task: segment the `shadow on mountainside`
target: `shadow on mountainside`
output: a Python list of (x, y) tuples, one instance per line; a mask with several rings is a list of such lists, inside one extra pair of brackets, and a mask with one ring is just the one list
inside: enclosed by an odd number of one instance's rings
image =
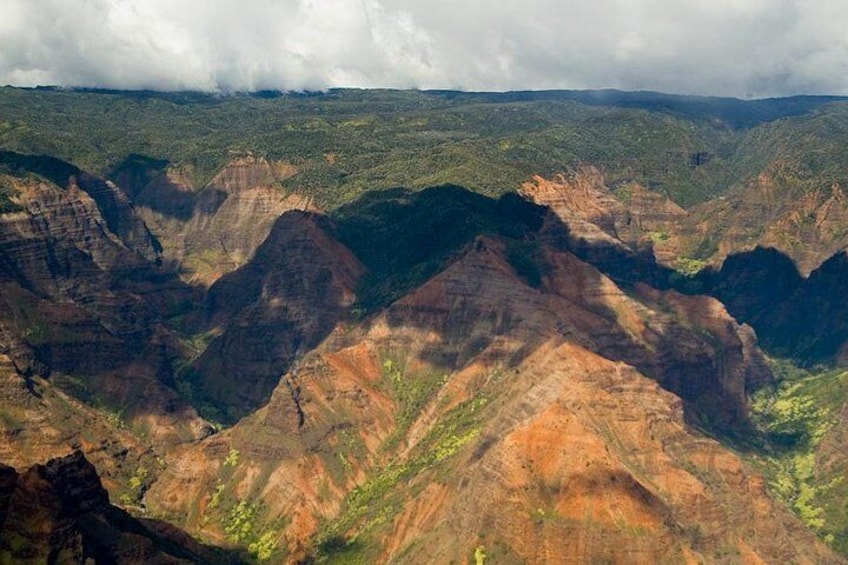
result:
[(108, 173), (107, 177), (113, 180), (133, 201), (138, 206), (146, 206), (158, 213), (183, 221), (187, 221), (191, 218), (195, 208), (197, 199), (193, 192), (177, 186), (170, 181), (166, 173), (169, 162), (138, 154), (131, 154)]
[(778, 357), (790, 357), (807, 366), (823, 363), (843, 364), (846, 359), (845, 345), (848, 341), (848, 307), (843, 299), (848, 289), (848, 256), (845, 251), (838, 252), (804, 278), (790, 257), (776, 249), (758, 247), (750, 251), (730, 255), (719, 269), (709, 269), (701, 272), (695, 278), (697, 288), (725, 303), (730, 313), (739, 320), (754, 327), (765, 350)]
[(111, 503), (94, 467), (79, 450), (65, 457), (52, 459), (43, 465), (36, 465), (20, 473), (0, 463), (0, 559), (4, 562), (37, 563), (85, 562), (130, 564), (182, 562), (220, 564), (246, 563), (245, 557), (234, 552), (203, 544), (175, 526), (156, 520), (137, 519)]
[[(368, 270), (357, 286), (358, 307), (369, 313), (386, 307), (386, 319), (393, 326), (413, 325), (440, 335), (443, 342), (424, 353), (427, 361), (449, 372), (458, 370), (502, 336), (518, 338), (525, 344), (510, 356), (514, 366), (549, 339), (570, 340), (611, 360), (627, 362), (683, 398), (690, 418), (710, 427), (747, 427), (745, 391), (771, 379), (766, 364), (747, 359), (753, 345), (736, 331), (726, 330), (734, 321), (698, 321), (697, 306), (685, 304), (687, 297), (645, 289), (644, 284), (657, 288), (669, 288), (673, 272), (656, 264), (651, 255), (588, 242), (571, 236), (570, 228), (545, 207), (535, 205), (512, 193), (496, 201), (455, 186), (443, 186), (416, 192), (400, 189), (372, 193), (345, 207), (323, 223), (327, 231), (353, 251)], [(641, 317), (647, 329), (638, 336), (620, 320), (627, 316)]]
[[(671, 272), (655, 264), (652, 255), (579, 239), (547, 208), (533, 204), (512, 193), (495, 200), (451, 184), (418, 191), (400, 189), (371, 192), (325, 216), (300, 212), (283, 213), (249, 263), (216, 281), (186, 323), (203, 350), (177, 377), (192, 401), (228, 424), (262, 406), (294, 362), (323, 341), (341, 320), (364, 320), (386, 308), (390, 323), (411, 323), (438, 332), (450, 346), (429, 352), (430, 361), (455, 371), (495, 339), (518, 332), (525, 345), (513, 356), (515, 364), (548, 339), (571, 340), (608, 358), (629, 363), (683, 397), (688, 406), (714, 420), (729, 423), (741, 419), (738, 401), (728, 402), (719, 376), (727, 348), (741, 355), (741, 343), (724, 343), (713, 328), (702, 334), (675, 319), (690, 313), (655, 314), (669, 308), (667, 295), (643, 290), (640, 285), (668, 289)], [(95, 262), (75, 250), (82, 242), (59, 242), (66, 255), (49, 248), (40, 254), (49, 260), (32, 285), (68, 278), (90, 281), (72, 286), (84, 311), (95, 311), (106, 333), (89, 329), (82, 355), (77, 342), (46, 332), (35, 346), (48, 370), (61, 359), (109, 360), (111, 368), (146, 356), (148, 342), (156, 341), (153, 374), (170, 385), (179, 354), (150, 328), (179, 312), (169, 296), (186, 296), (189, 289), (155, 270), (142, 252), (130, 259), (129, 250), (140, 248), (146, 229), (122, 194), (104, 181), (89, 178), (81, 188), (96, 187), (101, 193), (97, 202), (111, 231), (121, 236), (128, 249), (117, 249), (103, 238), (104, 259)], [(132, 188), (160, 174), (165, 163), (136, 155), (118, 167)], [(19, 165), (62, 176), (66, 171), (58, 160), (18, 159)], [(445, 304), (429, 305), (418, 291), (441, 278)], [(23, 266), (10, 238), (0, 252), (5, 263)], [(634, 312), (647, 329), (639, 336), (620, 321)], [(74, 315), (70, 332), (82, 336), (78, 323), (88, 324), (87, 317)], [(68, 365), (60, 368), (71, 373), (93, 368)], [(49, 303), (55, 293), (46, 290), (39, 292)], [(68, 220), (57, 212), (56, 223)], [(125, 334), (129, 345), (120, 345)]]

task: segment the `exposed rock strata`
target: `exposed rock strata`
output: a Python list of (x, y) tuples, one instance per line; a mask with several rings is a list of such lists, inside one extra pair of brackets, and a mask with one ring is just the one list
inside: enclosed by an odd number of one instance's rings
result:
[[(367, 561), (435, 562), (466, 559), (479, 544), (512, 560), (650, 562), (661, 560), (716, 560), (722, 552), (737, 552), (756, 560), (838, 561), (765, 493), (763, 482), (735, 456), (686, 427), (683, 407), (706, 408), (726, 425), (745, 425), (745, 389), (770, 378), (750, 331), (734, 322), (716, 300), (642, 288), (630, 296), (593, 268), (569, 254), (548, 250), (551, 269), (540, 290), (526, 285), (506, 259), (502, 241), (484, 236), (473, 243), (453, 265), (360, 329), (341, 323), (320, 347), (293, 367), (273, 392), (267, 405), (229, 430), (184, 451), (147, 492), (150, 507), (192, 529), (204, 522), (206, 532), (224, 542), (228, 535), (216, 526), (236, 501), (261, 504), (260, 515), (290, 517), (277, 538), (287, 560), (296, 561), (312, 554), (320, 522), (344, 524), (338, 536), (356, 536)], [(406, 412), (409, 390), (429, 391), (412, 412)], [(657, 381), (683, 395), (685, 402), (659, 387)], [(366, 498), (376, 488), (388, 489), (374, 499)]]
[(277, 217), (291, 209), (307, 210), (312, 207), (308, 198), (284, 193), (279, 187), (279, 182), (296, 174), (297, 169), (288, 164), (266, 160), (262, 157), (244, 156), (233, 160), (203, 187), (194, 187), (190, 179), (178, 169), (165, 169), (151, 178), (126, 171), (117, 177), (117, 181), (133, 198), (141, 216), (163, 245), (163, 262), (179, 271), (182, 277), (189, 282), (210, 285), (223, 275), (245, 264), (268, 235)]
[(200, 392), (217, 405), (230, 410), (229, 417), (242, 416), (265, 403), (293, 362), (321, 342), (354, 302), (353, 290), (364, 269), (350, 252), (325, 234), (312, 214), (292, 211), (277, 220), (267, 240), (260, 246), (251, 262), (217, 281), (209, 290), (200, 327), (215, 336), (193, 365)]
[[(174, 346), (173, 339), (163, 324), (164, 319), (185, 310), (192, 291), (172, 274), (162, 271), (112, 231), (96, 201), (76, 181), (63, 188), (42, 180), (10, 177), (5, 181), (15, 183), (24, 211), (0, 215), (0, 352), (8, 356), (20, 375), (72, 376), (76, 386), (111, 406), (123, 408), (128, 419), (160, 414), (164, 428), (174, 426), (179, 418), (188, 417), (184, 425), (191, 428), (198, 419), (166, 382), (170, 376)], [(126, 224), (118, 213), (116, 228), (131, 242), (145, 241), (143, 225), (132, 221), (126, 231), (120, 227)], [(117, 199), (114, 209), (130, 213)], [(87, 179), (105, 191), (109, 187)]]
[(159, 523), (139, 521), (109, 503), (108, 495), (101, 485), (95, 469), (79, 451), (66, 457), (51, 460), (45, 465), (36, 465), (19, 475), (12, 467), (0, 465), (0, 560), (18, 563), (84, 563), (88, 562), (126, 564), (169, 563), (224, 563), (233, 561), (226, 554), (205, 547), (176, 528)]

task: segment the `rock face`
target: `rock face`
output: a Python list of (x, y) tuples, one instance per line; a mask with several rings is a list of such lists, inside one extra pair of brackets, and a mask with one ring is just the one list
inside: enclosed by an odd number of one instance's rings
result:
[[(549, 268), (539, 289), (527, 284), (510, 262), (503, 239), (486, 236), (473, 241), (447, 269), (360, 327), (344, 322), (286, 374), (264, 407), (231, 428), (181, 453), (144, 497), (150, 509), (193, 530), (200, 527), (221, 541), (249, 543), (269, 535), (276, 540), (279, 559), (291, 562), (327, 556), (369, 562), (439, 563), (469, 560), (477, 550), (509, 562), (637, 562), (719, 560), (728, 553), (752, 562), (839, 562), (766, 494), (763, 480), (732, 453), (693, 431), (685, 422), (707, 412), (724, 425), (746, 426), (746, 389), (771, 379), (749, 329), (736, 323), (716, 300), (639, 287), (634, 295), (623, 292), (599, 271), (568, 253), (544, 249)], [(283, 512), (289, 519), (280, 530), (253, 530), (240, 539), (231, 527), (233, 517), (248, 510), (262, 524)]]
[(560, 174), (549, 180), (536, 175), (531, 182), (524, 183), (519, 192), (537, 204), (548, 206), (567, 227), (572, 237), (595, 247), (601, 245), (620, 247), (621, 242), (635, 251), (650, 246), (658, 262), (668, 265), (674, 265), (678, 258), (679, 242), (675, 235), (681, 223), (686, 221), (688, 213), (673, 201), (636, 183), (631, 183), (621, 187), (614, 193), (608, 187), (603, 173), (595, 167), (584, 166), (568, 173)]
[(260, 246), (251, 262), (217, 281), (209, 290), (199, 324), (202, 331), (215, 336), (192, 366), (191, 378), (196, 379), (198, 392), (210, 402), (223, 409), (230, 419), (243, 416), (267, 402), (270, 393), (295, 360), (320, 343), (347, 311), (354, 299), (353, 290), (364, 269), (349, 251), (326, 235), (318, 225), (314, 215), (302, 212), (288, 212), (278, 219), (266, 241)]
[[(100, 180), (70, 178), (65, 189), (38, 177), (5, 177), (3, 181), (15, 188), (22, 211), (0, 216), (0, 353), (8, 356), (20, 375), (52, 376), (56, 381), (69, 374), (78, 392), (95, 396), (107, 404), (124, 409), (127, 419), (161, 416), (163, 428), (195, 427), (198, 419), (168, 384), (174, 341), (164, 327), (164, 319), (184, 311), (193, 291), (172, 274), (162, 270), (145, 256), (156, 251), (154, 242), (117, 190)], [(94, 186), (113, 215), (109, 221), (95, 199), (83, 187)]]
[(29, 356), (42, 366), (61, 371), (97, 371), (129, 362), (150, 332), (156, 314), (148, 303), (116, 288), (140, 277), (138, 271), (148, 270), (148, 263), (128, 249), (109, 231), (94, 201), (73, 182), (66, 191), (44, 183), (34, 182), (22, 188), (20, 197), (28, 212), (2, 216), (0, 220), (0, 252), (4, 266), (1, 278), (5, 288), (2, 317), (8, 336), (24, 336), (14, 349), (30, 349), (21, 355), (23, 371), (38, 370), (24, 361)]
[(794, 260), (802, 274), (807, 275), (829, 257), (848, 245), (848, 234), (844, 228), (848, 219), (848, 203), (839, 184), (804, 183), (799, 185), (794, 172), (784, 170), (779, 163), (775, 163), (733, 195), (711, 201), (696, 207), (690, 211), (690, 219), (676, 228), (675, 232), (683, 241), (682, 247), (689, 252), (711, 257), (714, 263), (719, 263), (729, 255), (753, 249), (757, 246), (776, 248)]
[[(747, 104), (702, 100), (687, 108), (646, 94), (639, 112), (582, 107), (542, 94), (383, 93), (372, 103), (365, 92), (282, 98), (277, 108), (250, 96), (251, 119), (236, 106), (242, 97), (214, 100), (189, 94), (106, 95), (128, 121), (75, 116), (102, 110), (82, 92), (36, 93), (43, 116), (24, 103), (30, 95), (6, 88), (0, 140), (4, 147), (54, 149), (104, 168), (125, 151), (171, 152), (176, 162), (131, 154), (101, 179), (55, 157), (0, 153), (0, 562), (214, 562), (232, 558), (206, 548), (165, 523), (136, 519), (111, 505), (104, 489), (128, 511), (168, 518), (197, 535), (267, 562), (437, 563), (608, 562), (832, 563), (840, 561), (770, 497), (759, 473), (707, 435), (751, 439), (750, 393), (774, 380), (758, 344), (816, 363), (848, 360), (848, 316), (844, 304), (848, 209), (842, 190), (845, 108), (822, 108), (809, 128), (800, 117), (742, 132), (713, 126), (709, 117), (724, 116), (743, 129), (760, 122)], [(814, 452), (792, 460), (794, 507), (822, 536), (829, 534), (814, 521), (844, 521), (848, 407), (834, 399)], [(443, 182), (473, 183), (478, 193), (451, 184), (422, 190), (371, 190), (397, 182), (417, 187)], [(843, 390), (845, 375), (832, 372), (825, 383), (809, 380), (823, 396)], [(109, 146), (108, 155), (64, 124), (79, 124)], [(724, 260), (723, 265), (695, 277), (675, 271)], [(231, 148), (252, 146), (285, 156), (283, 162)], [(236, 116), (250, 140), (218, 127)], [(805, 419), (825, 418), (813, 403), (798, 404)], [(320, 215), (306, 194), (338, 208)], [(491, 199), (536, 171), (519, 192)], [(656, 190), (699, 205), (686, 210)], [(186, 130), (166, 135), (165, 118)], [(497, 121), (482, 110), (497, 100)], [(845, 539), (827, 541), (845, 553)], [(222, 426), (216, 431), (195, 409)], [(706, 107), (732, 105), (730, 114)]]
[(605, 186), (603, 174), (596, 168), (587, 166), (568, 174), (560, 174), (550, 181), (536, 175), (532, 181), (522, 185), (521, 193), (535, 202), (550, 207), (565, 222), (570, 226), (573, 233), (589, 241), (606, 239), (603, 234), (616, 239), (625, 239), (631, 222), (631, 217), (625, 205), (613, 196)]
[(640, 281), (661, 287), (666, 287), (670, 271), (660, 263), (674, 265), (677, 259), (677, 240), (669, 235), (677, 224), (687, 213), (671, 201), (638, 185), (629, 186), (622, 194), (624, 201), (620, 200), (607, 188), (603, 174), (593, 167), (584, 167), (567, 175), (563, 174), (550, 181), (538, 176), (530, 183), (524, 183), (520, 193), (537, 204), (550, 207), (551, 213), (542, 232), (544, 240), (555, 247), (571, 252), (594, 265), (618, 281), (628, 283)]
[(133, 199), (141, 216), (162, 244), (163, 262), (179, 271), (184, 280), (208, 286), (223, 275), (245, 264), (268, 235), (277, 217), (289, 210), (312, 208), (308, 198), (286, 194), (276, 185), (298, 171), (291, 165), (248, 155), (233, 160), (205, 185), (198, 190), (187, 175), (179, 169), (169, 169), (159, 162), (127, 162), (114, 173), (115, 180)]
[[(715, 561), (726, 551), (745, 561), (781, 561), (785, 559), (812, 562), (835, 560), (767, 499), (762, 478), (752, 474), (738, 458), (711, 441), (694, 437), (683, 425), (678, 401), (626, 365), (611, 363), (569, 343), (557, 347), (542, 347), (531, 359), (521, 382), (510, 383), (511, 396), (493, 399), (485, 409), (502, 414), (481, 427), (479, 439), (457, 455), (457, 474), (445, 475), (432, 474), (421, 482), (429, 485), (405, 507), (390, 529), (388, 549), (382, 558), (412, 563), (436, 563), (472, 555), (477, 548), (496, 559), (531, 562), (576, 562), (653, 563), (665, 561)], [(436, 510), (424, 502), (435, 493), (441, 494)], [(770, 532), (765, 540), (759, 527)]]
[[(388, 311), (390, 323), (395, 315), (409, 323), (424, 313), (436, 319), (423, 319), (420, 323), (429, 330), (460, 338), (481, 347), (498, 335), (509, 332), (531, 350), (536, 342), (553, 333), (575, 341), (607, 358), (629, 363), (693, 404), (701, 403), (705, 413), (729, 426), (746, 425), (746, 390), (769, 379), (769, 372), (755, 347), (752, 331), (736, 324), (717, 301), (703, 297), (688, 297), (672, 292), (660, 292), (643, 285), (636, 286), (636, 298), (625, 293), (599, 271), (570, 254), (548, 250), (546, 259), (551, 269), (540, 292), (525, 285), (515, 288), (513, 267), (504, 259), (505, 251), (501, 242), (484, 238), (476, 242), (472, 253), (409, 297), (394, 304)], [(467, 361), (460, 349), (457, 357), (447, 359), (448, 365), (461, 366)]]
[(95, 469), (79, 451), (69, 456), (51, 460), (45, 465), (37, 465), (20, 474), (10, 467), (0, 464), (0, 557), (4, 562), (27, 563), (83, 563), (87, 562), (124, 564), (161, 563), (226, 563), (232, 561), (225, 553), (206, 548), (175, 528), (137, 520), (109, 503), (108, 495), (101, 485)]
[[(836, 559), (769, 499), (759, 477), (734, 455), (694, 430), (750, 432), (748, 393), (773, 379), (751, 328), (737, 322), (716, 299), (659, 289), (668, 278), (649, 237), (682, 213), (671, 203), (637, 186), (621, 201), (607, 189), (600, 172), (589, 168), (551, 182), (538, 178), (524, 191), (552, 211), (509, 197), (494, 202), (454, 186), (414, 194), (399, 189), (345, 208), (335, 219), (292, 209), (273, 183), (292, 171), (253, 157), (237, 160), (197, 193), (163, 163), (124, 168), (114, 184), (78, 174), (64, 187), (40, 178), (12, 177), (21, 211), (0, 215), (0, 393), (6, 401), (0, 414), (0, 455), (21, 467), (60, 453), (68, 446), (88, 449), (103, 472), (103, 484), (77, 455), (20, 475), (4, 468), (0, 488), (11, 559), (41, 559), (52, 555), (126, 562), (218, 559), (162, 524), (139, 523), (109, 504), (102, 485), (131, 496), (121, 504), (140, 507), (216, 542), (244, 548), (254, 556), (291, 562), (332, 557), (370, 562), (461, 562), (480, 552), (506, 561), (716, 561), (729, 554), (772, 562), (828, 562)], [(103, 423), (103, 414), (67, 394), (122, 407), (134, 432)], [(214, 435), (186, 402), (214, 411), (230, 428)], [(383, 286), (367, 308), (359, 308), (356, 293), (367, 276)], [(53, 514), (16, 502), (28, 488), (38, 493)], [(175, 266), (209, 289), (191, 289), (166, 269)], [(200, 267), (191, 262), (218, 247), (228, 252)], [(433, 204), (456, 203), (450, 214), (433, 218)], [(180, 195), (164, 206), (152, 196), (166, 189)], [(389, 221), (398, 212), (417, 223), (414, 228)], [(392, 243), (388, 256), (368, 247), (379, 241)], [(361, 260), (339, 241), (357, 241)], [(156, 462), (154, 475), (129, 474)], [(49, 545), (38, 545), (30, 530), (43, 533)], [(40, 435), (20, 422), (38, 423)]]

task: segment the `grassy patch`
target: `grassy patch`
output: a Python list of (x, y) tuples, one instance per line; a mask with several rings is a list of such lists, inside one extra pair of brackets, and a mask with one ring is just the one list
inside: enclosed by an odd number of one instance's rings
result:
[[(443, 419), (415, 448), (407, 460), (393, 459), (380, 470), (376, 470), (366, 482), (353, 489), (345, 499), (342, 511), (337, 519), (323, 525), (317, 539), (316, 549), (318, 563), (356, 562), (357, 558), (367, 562), (377, 556), (372, 554), (375, 544), (369, 542), (380, 528), (390, 526), (399, 510), (410, 495), (409, 482), (428, 469), (441, 470), (440, 463), (449, 459), (480, 436), (479, 422), (482, 409), (487, 402), (485, 397), (479, 396), (454, 408)], [(352, 561), (338, 561), (343, 558)]]
[(848, 395), (848, 372), (838, 369), (804, 370), (787, 361), (774, 361), (773, 369), (778, 381), (776, 389), (758, 391), (753, 400), (753, 416), (755, 422), (763, 433), (765, 441), (756, 451), (757, 461), (767, 476), (771, 492), (795, 512), (801, 520), (825, 541), (843, 554), (848, 553), (848, 513), (843, 506), (848, 487), (841, 471), (845, 471), (844, 454), (835, 454), (843, 463), (827, 469), (821, 466), (823, 442), (839, 420), (839, 413)]

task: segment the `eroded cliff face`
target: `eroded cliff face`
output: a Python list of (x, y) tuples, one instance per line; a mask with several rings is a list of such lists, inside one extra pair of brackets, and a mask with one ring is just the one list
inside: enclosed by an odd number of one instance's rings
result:
[(176, 528), (159, 523), (139, 521), (110, 504), (107, 492), (101, 485), (95, 469), (78, 450), (71, 455), (50, 460), (44, 465), (35, 465), (19, 475), (12, 466), (0, 465), (0, 559), (14, 563), (85, 562), (133, 564), (160, 563), (227, 563), (235, 560), (222, 552), (210, 550)]
[[(456, 255), (418, 249), (409, 270), (438, 263), (441, 272), (366, 319), (354, 293), (367, 271), (361, 262), (326, 231), (334, 220), (291, 208), (274, 183), (292, 171), (251, 156), (234, 162), (197, 193), (172, 173), (133, 177), (123, 196), (110, 184), (86, 178), (61, 186), (32, 179), (15, 179), (22, 211), (0, 215), (0, 346), (0, 392), (5, 402), (0, 419), (0, 457), (21, 467), (80, 448), (91, 454), (108, 488), (129, 508), (146, 509), (216, 543), (246, 548), (253, 556), (293, 561), (332, 556), (376, 562), (440, 562), (469, 560), (477, 551), (512, 561), (618, 562), (719, 561), (730, 555), (753, 562), (836, 562), (836, 558), (768, 497), (761, 480), (742, 460), (694, 430), (750, 431), (748, 392), (773, 380), (751, 328), (734, 320), (716, 299), (656, 289), (651, 283), (664, 279), (654, 236), (686, 212), (640, 186), (614, 197), (597, 170), (587, 168), (551, 181), (538, 178), (523, 191), (553, 211), (532, 210), (533, 222), (515, 222), (508, 214), (531, 214), (514, 200), (463, 207), (487, 235), (448, 234)], [(188, 401), (235, 426), (215, 434)], [(201, 268), (191, 262), (218, 245), (230, 251)], [(212, 286), (194, 292), (166, 269), (179, 264), (184, 278)], [(76, 533), (60, 550), (76, 556), (87, 547)], [(162, 206), (152, 197), (159, 191), (183, 195)], [(140, 540), (134, 554), (150, 558), (149, 542)], [(108, 405), (125, 411), (111, 422)], [(149, 233), (136, 210), (154, 226)], [(419, 201), (401, 194), (409, 207)], [(437, 190), (425, 202), (439, 202)]]
[(307, 210), (312, 208), (309, 198), (285, 193), (278, 184), (297, 173), (297, 169), (289, 164), (247, 155), (233, 160), (202, 187), (195, 187), (186, 172), (177, 168), (167, 168), (149, 177), (129, 168), (116, 175), (117, 181), (133, 198), (140, 215), (162, 244), (163, 262), (178, 271), (183, 280), (208, 286), (225, 274), (245, 264), (268, 235), (276, 219), (287, 210)]
[(632, 183), (620, 188), (614, 194), (608, 187), (603, 173), (595, 167), (584, 166), (569, 173), (560, 174), (549, 180), (539, 176), (524, 184), (519, 192), (537, 204), (548, 206), (567, 229), (572, 248), (587, 251), (605, 247), (616, 254), (628, 256), (646, 249), (658, 263), (674, 267), (679, 257), (680, 243), (676, 234), (680, 225), (688, 216), (687, 212), (671, 200), (636, 183)]
[(697, 253), (717, 264), (731, 254), (752, 250), (758, 246), (775, 248), (793, 259), (803, 275), (807, 275), (832, 255), (848, 246), (848, 234), (844, 228), (848, 219), (848, 203), (839, 183), (825, 184), (795, 179), (792, 171), (785, 170), (777, 162), (734, 194), (692, 208), (690, 220), (677, 227), (684, 251), (688, 254)]
[(848, 246), (848, 234), (844, 227), (848, 221), (848, 202), (839, 183), (823, 184), (797, 178), (797, 173), (784, 163), (776, 162), (767, 166), (762, 173), (732, 193), (685, 210), (669, 199), (636, 183), (610, 189), (602, 171), (588, 165), (549, 179), (537, 176), (522, 186), (520, 192), (538, 204), (549, 206), (568, 229), (572, 247), (609, 248), (606, 252), (621, 255), (648, 250), (659, 264), (687, 271), (686, 259), (695, 259), (719, 266), (727, 256), (761, 247), (775, 248), (792, 259), (805, 277), (832, 255)]
[[(6, 177), (5, 182), (14, 184), (22, 211), (0, 216), (0, 353), (8, 356), (20, 376), (49, 378), (77, 395), (122, 410), (130, 423), (160, 419), (162, 433), (178, 431), (177, 436), (201, 426), (195, 413), (168, 384), (174, 340), (163, 324), (165, 319), (184, 310), (192, 291), (171, 274), (160, 269), (144, 255), (156, 251), (144, 245), (146, 232), (134, 229), (142, 224), (116, 220), (118, 233), (125, 233), (127, 243), (112, 230), (94, 198), (82, 188), (83, 183), (71, 178), (66, 189), (37, 178)], [(95, 183), (99, 190), (109, 189), (108, 185)]]
[(316, 216), (310, 213), (290, 211), (277, 220), (267, 240), (261, 245), (250, 263), (220, 279), (211, 287), (194, 324), (211, 339), (183, 377), (190, 380), (200, 398), (221, 409), (230, 421), (246, 415), (267, 402), (271, 392), (295, 360), (319, 344), (348, 312), (354, 300), (354, 288), (364, 270), (355, 257), (337, 242), (328, 237), (318, 225)]
[[(738, 555), (750, 561), (836, 562), (836, 558), (765, 494), (763, 480), (734, 455), (686, 425), (704, 411), (724, 425), (747, 426), (746, 389), (771, 378), (749, 329), (734, 322), (716, 300), (642, 288), (629, 295), (592, 267), (568, 253), (545, 249), (549, 269), (540, 288), (529, 286), (509, 261), (504, 240), (483, 236), (474, 241), (448, 269), (362, 325), (342, 321), (320, 346), (289, 369), (265, 406), (230, 429), (182, 450), (145, 495), (151, 510), (224, 543), (277, 542), (280, 558), (292, 562), (314, 555), (334, 554), (374, 562), (437, 563), (470, 559), (477, 548), (509, 560), (583, 562), (601, 559), (650, 563), (659, 560), (720, 560), (723, 555)], [(233, 526), (246, 511), (253, 525), (242, 537)]]
[(629, 230), (631, 218), (626, 206), (612, 195), (605, 185), (605, 180), (601, 171), (593, 167), (585, 166), (568, 174), (560, 174), (550, 180), (537, 176), (523, 185), (520, 192), (538, 204), (549, 206), (562, 220), (571, 225), (574, 233), (588, 240), (605, 238), (598, 231), (616, 239), (624, 239)]
[[(580, 563), (602, 560), (617, 563), (637, 563), (719, 561), (727, 554), (742, 562), (797, 560), (808, 563), (836, 560), (766, 496), (763, 479), (752, 472), (740, 459), (712, 441), (694, 435), (684, 426), (681, 402), (625, 364), (611, 362), (579, 347), (566, 343), (558, 346), (547, 343), (528, 358), (519, 378), (507, 376), (506, 395), (492, 398), (482, 410), (499, 412), (479, 428), (479, 438), (457, 453), (452, 473), (436, 470), (415, 481), (424, 488), (392, 523), (382, 559), (413, 563), (435, 563), (470, 557), (478, 547), (489, 555), (514, 561)], [(434, 492), (443, 493), (435, 512), (425, 501)], [(471, 393), (482, 399), (492, 389), (488, 382)]]

